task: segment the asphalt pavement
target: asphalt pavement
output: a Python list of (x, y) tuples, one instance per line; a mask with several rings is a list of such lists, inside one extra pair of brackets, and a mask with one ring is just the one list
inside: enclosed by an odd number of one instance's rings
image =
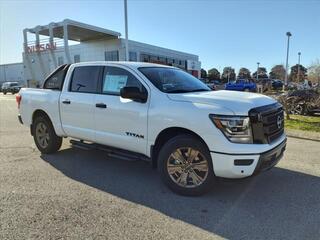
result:
[(275, 168), (258, 176), (241, 180), (220, 180), (208, 195), (197, 197), (184, 197), (174, 194), (162, 184), (156, 171), (147, 162), (118, 160), (106, 156), (104, 152), (75, 149), (71, 148), (67, 138), (65, 139), (62, 149), (54, 155), (41, 155), (34, 144), (28, 128), (19, 124), (17, 117), (17, 109), (14, 97), (9, 94), (4, 96), (0, 92), (0, 239), (221, 239), (320, 239), (320, 142), (289, 138), (285, 156)]

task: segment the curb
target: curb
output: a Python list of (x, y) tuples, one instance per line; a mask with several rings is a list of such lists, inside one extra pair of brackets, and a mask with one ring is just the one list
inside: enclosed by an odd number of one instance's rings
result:
[(286, 136), (292, 138), (300, 139), (303, 140), (307, 140), (311, 141), (320, 142), (320, 139), (311, 138), (303, 137), (299, 136), (286, 133)]

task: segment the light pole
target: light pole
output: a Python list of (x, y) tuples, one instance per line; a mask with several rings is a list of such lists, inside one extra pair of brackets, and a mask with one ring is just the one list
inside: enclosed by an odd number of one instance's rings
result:
[(300, 80), (300, 60), (301, 52), (298, 52), (298, 76), (297, 74), (298, 82), (297, 80), (298, 84)]
[(129, 56), (128, 41), (128, 26), (127, 11), (127, 0), (124, 0), (124, 7), (125, 23), (125, 47), (126, 59), (124, 60), (129, 61)]
[(257, 69), (256, 80), (258, 83), (258, 75), (260, 62), (257, 62)]
[(286, 69), (285, 78), (285, 82), (284, 87), (287, 87), (288, 85), (288, 63), (289, 51), (289, 47), (290, 37), (293, 35), (289, 32), (287, 32), (286, 35), (288, 37), (287, 42), (287, 47), (286, 62)]

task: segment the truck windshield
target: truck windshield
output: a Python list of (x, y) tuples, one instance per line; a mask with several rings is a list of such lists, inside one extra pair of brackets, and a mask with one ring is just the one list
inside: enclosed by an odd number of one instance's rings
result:
[(139, 70), (141, 72), (151, 81), (151, 83), (161, 91), (167, 93), (185, 93), (189, 92), (208, 91), (212, 91), (209, 87), (198, 79), (194, 77), (190, 74), (183, 71), (179, 69), (162, 67), (140, 67)]

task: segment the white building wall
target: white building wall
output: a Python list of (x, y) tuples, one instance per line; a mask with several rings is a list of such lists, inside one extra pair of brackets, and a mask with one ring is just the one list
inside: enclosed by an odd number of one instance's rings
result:
[[(191, 54), (161, 47), (156, 46), (135, 41), (129, 40), (129, 51), (133, 51), (137, 52), (138, 62), (140, 59), (140, 55), (141, 53), (152, 54), (154, 55), (168, 57), (183, 60), (190, 60), (199, 61), (199, 57), (196, 55)], [(125, 39), (121, 39), (122, 45), (124, 49), (125, 46)]]
[(0, 65), (0, 85), (2, 85), (2, 83), (10, 81), (14, 82), (18, 82), (21, 84), (25, 83), (24, 82), (24, 72), (23, 63), (15, 63), (11, 64), (6, 64)]
[[(46, 76), (52, 72), (57, 66), (55, 66), (55, 62), (59, 65), (59, 58), (64, 61), (60, 62), (66, 65), (67, 61), (65, 52), (63, 46), (53, 51), (49, 50), (41, 52), (36, 52), (25, 54), (23, 54), (23, 62), (25, 66), (24, 71), (24, 78), (27, 85), (34, 86), (42, 83)], [(104, 40), (106, 39), (88, 41), (73, 45), (70, 45), (69, 48), (71, 63), (74, 63), (74, 55), (80, 55), (80, 62), (95, 61), (105, 61), (105, 52), (113, 51), (117, 50), (119, 55), (119, 61), (125, 61), (125, 40), (120, 38), (118, 39)], [(164, 48), (129, 40), (129, 52), (137, 52), (137, 61), (140, 61), (140, 54), (147, 54), (166, 57), (181, 60), (187, 60), (198, 61), (198, 56), (196, 55), (186, 53)], [(57, 60), (54, 62), (53, 56)]]

